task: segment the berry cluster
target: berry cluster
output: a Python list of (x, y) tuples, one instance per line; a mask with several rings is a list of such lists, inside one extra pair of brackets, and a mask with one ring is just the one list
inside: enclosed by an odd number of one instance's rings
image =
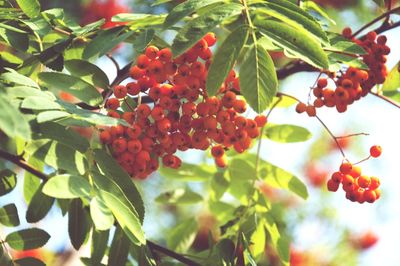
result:
[(126, 23), (120, 23), (111, 21), (113, 16), (122, 13), (126, 13), (130, 12), (128, 7), (121, 4), (116, 0), (93, 0), (83, 7), (83, 8), (81, 24), (84, 25), (94, 22), (104, 18), (105, 22), (101, 27), (106, 29), (125, 24)]
[[(331, 177), (327, 183), (327, 187), (329, 191), (336, 192), (341, 184), (343, 189), (346, 193), (346, 198), (351, 201), (356, 202), (362, 203), (367, 202), (372, 203), (379, 199), (380, 195), (380, 190), (378, 189), (380, 185), (380, 180), (376, 177), (372, 177), (361, 175), (361, 168), (352, 164), (348, 161), (344, 161), (340, 166), (339, 171), (333, 173)], [(380, 146), (372, 146), (370, 150), (370, 156), (375, 158), (380, 156), (382, 150)]]
[(321, 78), (317, 81), (317, 85), (313, 90), (313, 94), (316, 98), (313, 104), (307, 105), (303, 103), (299, 103), (295, 108), (298, 113), (306, 112), (310, 116), (315, 116), (316, 109), (323, 106), (330, 107), (336, 107), (337, 111), (341, 113), (347, 111), (347, 106), (367, 95), (375, 85), (383, 83), (388, 75), (388, 71), (385, 64), (387, 60), (386, 56), (390, 53), (390, 49), (386, 44), (387, 40), (385, 36), (379, 36), (374, 32), (369, 32), (362, 40), (352, 38), (352, 33), (350, 28), (343, 29), (343, 36), (350, 39), (365, 49), (366, 53), (362, 58), (364, 63), (369, 67), (368, 71), (349, 66), (346, 71), (342, 72), (338, 76), (334, 73), (329, 73), (329, 77), (335, 84), (336, 89), (328, 88), (328, 78)]
[[(130, 76), (136, 81), (114, 87), (114, 98), (109, 98), (106, 103), (109, 116), (125, 119), (131, 126), (129, 127), (119, 126), (107, 128), (99, 134), (102, 143), (109, 145), (114, 156), (132, 177), (143, 179), (159, 168), (159, 158), (165, 167), (179, 168), (182, 160), (174, 154), (179, 150), (184, 151), (191, 149), (206, 150), (210, 147), (217, 166), (224, 167), (228, 164), (224, 151), (232, 147), (240, 153), (249, 148), (253, 139), (259, 136), (261, 127), (266, 124), (266, 116), (258, 116), (252, 120), (240, 115), (247, 110), (247, 102), (235, 93), (240, 90), (236, 73), (232, 70), (216, 96), (209, 97), (205, 88), (205, 83), (212, 54), (210, 47), (216, 43), (216, 36), (212, 33), (208, 33), (197, 44), (184, 54), (173, 60), (170, 48), (159, 49), (154, 46), (147, 47), (144, 54), (139, 55), (136, 64), (130, 68)], [(137, 106), (130, 106), (130, 111), (124, 112), (120, 110), (121, 102), (128, 103), (127, 97), (131, 97), (139, 102)]]

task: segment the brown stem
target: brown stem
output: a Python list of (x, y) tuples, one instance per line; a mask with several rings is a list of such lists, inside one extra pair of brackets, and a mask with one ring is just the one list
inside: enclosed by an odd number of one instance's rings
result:
[(369, 136), (369, 133), (354, 133), (356, 134), (351, 134), (343, 136), (336, 136), (336, 139), (341, 139), (353, 137), (357, 136), (361, 136), (361, 135), (365, 136)]
[(117, 71), (117, 73), (120, 72), (120, 67), (117, 61), (116, 60), (111, 54), (107, 53), (106, 56), (111, 60), (115, 67)]
[(14, 155), (5, 151), (1, 150), (0, 151), (0, 158), (2, 158), (13, 163), (14, 164), (24, 169), (29, 172), (38, 177), (44, 181), (46, 181), (50, 178), (47, 175), (38, 170), (31, 166), (20, 156)]
[(147, 246), (153, 251), (157, 251), (163, 254), (175, 259), (180, 262), (190, 266), (200, 266), (200, 264), (190, 259), (186, 258), (186, 257), (171, 250), (161, 246), (151, 241), (147, 240)]
[(371, 94), (391, 104), (398, 108), (400, 108), (400, 104), (383, 95), (377, 93), (370, 91), (372, 92), (368, 92)]
[[(356, 36), (367, 28), (374, 24), (380, 20), (384, 18), (385, 18), (391, 14), (396, 13), (398, 11), (400, 11), (400, 7), (396, 7), (396, 8), (389, 10), (386, 12), (377, 17), (360, 28), (360, 29), (353, 33), (352, 37), (354, 37)], [(386, 24), (388, 23), (383, 23)]]

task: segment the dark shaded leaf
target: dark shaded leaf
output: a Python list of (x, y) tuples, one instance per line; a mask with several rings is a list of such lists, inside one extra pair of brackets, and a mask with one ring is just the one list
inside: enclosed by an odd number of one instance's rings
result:
[(0, 208), (0, 223), (6, 226), (12, 227), (17, 226), (21, 223), (20, 222), (17, 209), (15, 205), (16, 204), (8, 204)]
[(47, 242), (51, 236), (45, 231), (37, 228), (32, 228), (30, 229), (25, 229), (17, 231), (11, 233), (6, 236), (5, 241), (12, 248), (16, 250), (26, 250), (38, 248), (44, 246)]
[(88, 214), (85, 210), (82, 203), (82, 199), (75, 199), (71, 201), (69, 210), (68, 215), (68, 231), (72, 246), (77, 250), (81, 247), (88, 235), (91, 229), (91, 225), (90, 218)]

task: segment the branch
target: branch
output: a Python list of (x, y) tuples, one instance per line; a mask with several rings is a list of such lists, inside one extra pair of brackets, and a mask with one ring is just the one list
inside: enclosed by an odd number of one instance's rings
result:
[(149, 248), (153, 251), (157, 251), (161, 253), (177, 260), (178, 261), (183, 263), (187, 265), (194, 266), (201, 266), (200, 264), (190, 259), (186, 258), (186, 257), (171, 250), (161, 246), (151, 241), (147, 240), (146, 242)]
[(370, 91), (372, 92), (368, 92), (371, 94), (391, 104), (398, 108), (400, 108), (400, 104), (383, 95), (377, 93)]
[(20, 156), (18, 156), (14, 155), (2, 150), (0, 150), (0, 158), (2, 158), (13, 163), (14, 164), (24, 169), (34, 175), (38, 177), (44, 181), (46, 181), (50, 178), (47, 175), (38, 170), (31, 166)]
[[(396, 7), (396, 8), (389, 10), (386, 12), (377, 17), (371, 21), (360, 28), (360, 29), (353, 33), (352, 37), (354, 37), (356, 36), (367, 28), (374, 24), (380, 20), (384, 18), (386, 18), (391, 14), (395, 13), (398, 11), (400, 11), (400, 7)], [(390, 25), (390, 24), (386, 22), (389, 22), (385, 20), (386, 23), (381, 24), (384, 25)]]

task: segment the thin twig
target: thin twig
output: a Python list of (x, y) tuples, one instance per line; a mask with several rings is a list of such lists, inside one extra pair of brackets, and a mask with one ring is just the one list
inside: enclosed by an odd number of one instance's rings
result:
[(356, 36), (363, 31), (380, 20), (384, 18), (385, 18), (391, 14), (395, 13), (399, 11), (400, 11), (400, 7), (396, 7), (396, 8), (389, 10), (386, 12), (377, 17), (371, 21), (360, 28), (360, 29), (353, 33), (352, 37), (354, 37)]
[(400, 108), (400, 104), (383, 95), (377, 93), (370, 91), (372, 92), (368, 92), (371, 94), (391, 104), (398, 108)]
[(355, 165), (356, 165), (368, 160), (372, 157), (371, 156), (370, 154), (369, 156), (355, 163), (352, 164)]
[(334, 138), (338, 139), (341, 139), (353, 137), (358, 136), (369, 136), (369, 133), (353, 133), (355, 134), (351, 134), (343, 136), (337, 136)]
[(346, 158), (345, 154), (337, 138), (331, 131), (323, 121), (317, 116), (315, 116), (318, 120), (321, 123), (328, 133), (332, 138), (335, 142), (343, 157)]

